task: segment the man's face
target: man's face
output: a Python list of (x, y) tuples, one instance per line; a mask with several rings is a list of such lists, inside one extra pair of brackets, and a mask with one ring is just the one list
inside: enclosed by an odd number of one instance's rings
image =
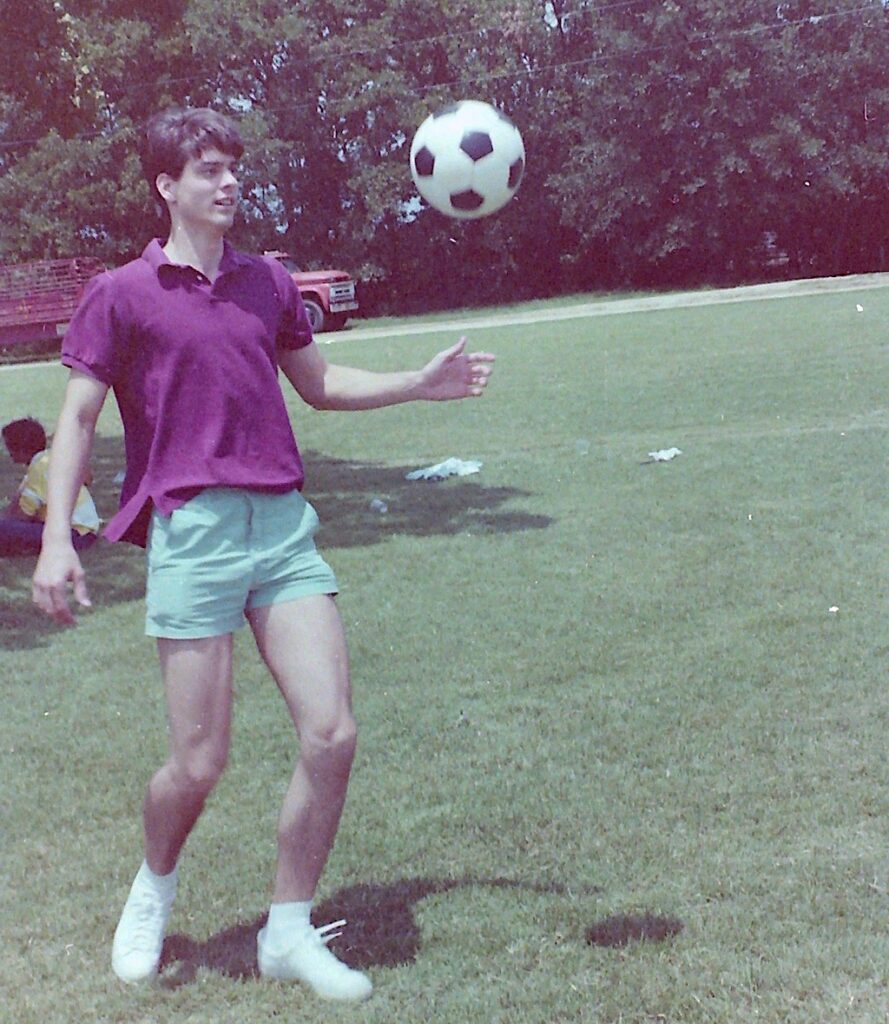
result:
[(211, 148), (188, 160), (179, 178), (175, 179), (167, 174), (158, 175), (157, 187), (167, 203), (172, 218), (190, 226), (210, 228), (223, 233), (230, 227), (236, 214), (239, 191), (239, 183), (235, 174), (237, 161), (234, 157), (215, 148)]

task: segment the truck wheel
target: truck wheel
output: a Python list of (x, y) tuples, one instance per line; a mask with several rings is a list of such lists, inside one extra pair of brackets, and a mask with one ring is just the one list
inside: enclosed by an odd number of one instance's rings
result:
[(313, 299), (305, 298), (304, 303), (313, 333), (321, 333), (325, 328), (325, 314), (323, 308), (318, 302)]

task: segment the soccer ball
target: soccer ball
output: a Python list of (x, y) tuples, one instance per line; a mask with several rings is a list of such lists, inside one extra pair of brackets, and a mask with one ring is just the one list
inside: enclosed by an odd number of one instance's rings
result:
[(417, 130), (410, 149), (411, 174), (418, 190), (429, 204), (446, 215), (460, 219), (472, 219), (486, 216), (500, 209), (514, 196), (520, 184), (525, 166), (525, 151), (521, 135), (512, 121), (489, 104), (473, 100), (464, 100), (447, 106), (428, 117)]

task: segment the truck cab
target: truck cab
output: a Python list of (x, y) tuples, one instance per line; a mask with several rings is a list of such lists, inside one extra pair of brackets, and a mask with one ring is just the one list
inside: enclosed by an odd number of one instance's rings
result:
[(292, 254), (275, 250), (268, 250), (264, 254), (278, 260), (287, 269), (301, 293), (314, 333), (341, 329), (345, 323), (348, 313), (360, 308), (356, 298), (355, 283), (347, 272), (339, 270), (302, 271)]

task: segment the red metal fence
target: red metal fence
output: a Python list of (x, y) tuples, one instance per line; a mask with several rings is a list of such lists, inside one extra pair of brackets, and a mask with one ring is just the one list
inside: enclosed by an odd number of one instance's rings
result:
[(65, 321), (73, 314), (85, 285), (90, 278), (104, 269), (102, 262), (92, 257), (77, 257), (64, 259), (40, 261), (0, 267), (0, 326), (29, 323)]

